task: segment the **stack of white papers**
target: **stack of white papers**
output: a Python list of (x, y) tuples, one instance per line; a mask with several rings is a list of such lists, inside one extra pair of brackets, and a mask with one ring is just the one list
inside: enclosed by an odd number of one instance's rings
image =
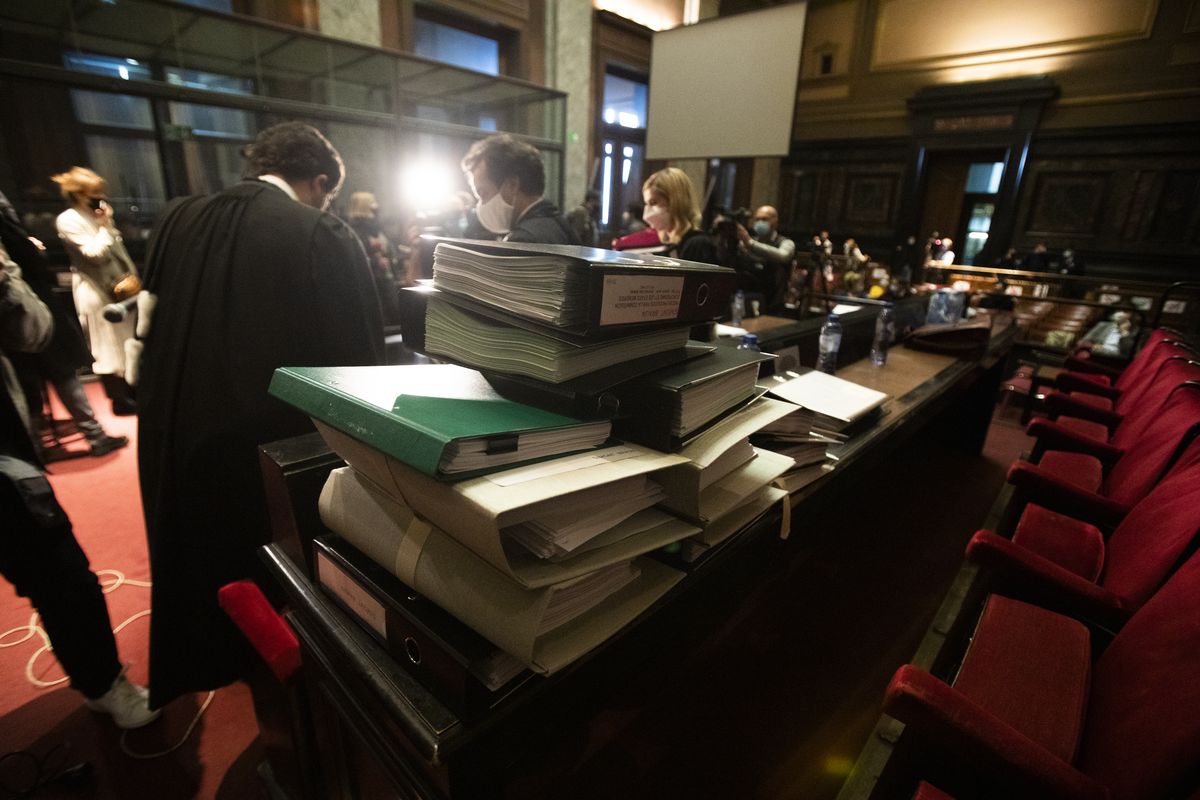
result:
[[(578, 291), (587, 287), (569, 287), (572, 259), (550, 254), (504, 256), (490, 253), (486, 254), (444, 242), (436, 247), (433, 267), (434, 285), (439, 289), (474, 298), (487, 298), (488, 302), (523, 317), (552, 324), (572, 322), (586, 312), (586, 295)], [(585, 304), (580, 307), (580, 294)]]
[(814, 419), (814, 427), (836, 431), (841, 430), (880, 406), (888, 399), (886, 394), (825, 373), (814, 370), (801, 374), (789, 371), (784, 376), (776, 375), (767, 380), (768, 391), (773, 396), (797, 404), (819, 416)]
[[(654, 477), (667, 491), (665, 507), (703, 526), (726, 513), (786, 469), (793, 461), (789, 458), (755, 449), (748, 440), (754, 432), (791, 412), (795, 406), (768, 398), (759, 398), (744, 408), (726, 417), (698, 436), (680, 451), (686, 462), (662, 471)], [(761, 460), (755, 456), (767, 453)], [(779, 471), (771, 474), (773, 468)]]
[(588, 652), (629, 623), (673, 586), (683, 575), (652, 559), (628, 557), (531, 587), (518, 583), (441, 529), (433, 526), (388, 492), (349, 466), (332, 472), (322, 492), (319, 506), (323, 523), (376, 562), (502, 649), (537, 671), (549, 674)]
[(611, 423), (606, 420), (564, 429), (523, 432), (513, 437), (513, 448), (507, 452), (496, 452), (494, 436), (455, 440), (446, 445), (438, 468), (440, 472), (448, 474), (500, 467), (523, 461), (530, 461), (567, 452), (591, 449), (602, 445), (611, 435)]
[[(503, 533), (540, 558), (560, 560), (636, 514), (657, 504), (665, 498), (665, 494), (658, 484), (642, 476), (635, 476), (613, 484), (607, 491), (594, 494), (591, 499), (581, 492), (564, 499), (559, 508), (545, 511), (536, 518), (505, 529)], [(637, 531), (630, 530), (628, 536)]]
[(560, 383), (611, 366), (654, 354), (682, 348), (687, 344), (690, 327), (682, 327), (644, 332), (636, 336), (579, 345), (522, 328), (506, 325), (463, 310), (436, 297), (429, 297), (426, 316), (426, 351), (434, 355), (443, 355), (471, 367), (525, 376), (554, 383)]
[(678, 406), (673, 413), (672, 436), (685, 436), (702, 427), (724, 411), (754, 394), (760, 364), (753, 363), (706, 380), (697, 382), (680, 390)]
[[(614, 563), (623, 562), (696, 533), (696, 526), (649, 508), (621, 521), (606, 510), (641, 489), (643, 477), (685, 461), (682, 457), (625, 444), (505, 470), (451, 484), (441, 482), (318, 421), (317, 428), (333, 450), (388, 495), (480, 556), (510, 579), (531, 589), (568, 580)], [(606, 529), (562, 559), (541, 558), (513, 541), (507, 530), (536, 520), (553, 519), (576, 508), (599, 509), (596, 524)], [(346, 525), (358, 525), (353, 509), (347, 509)]]

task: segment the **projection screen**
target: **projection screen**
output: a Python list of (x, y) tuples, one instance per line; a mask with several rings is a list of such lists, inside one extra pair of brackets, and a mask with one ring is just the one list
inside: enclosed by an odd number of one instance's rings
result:
[(646, 158), (653, 159), (760, 157), (787, 155), (790, 143), (807, 3), (802, 2), (759, 11), (737, 15), (653, 34), (650, 78)]

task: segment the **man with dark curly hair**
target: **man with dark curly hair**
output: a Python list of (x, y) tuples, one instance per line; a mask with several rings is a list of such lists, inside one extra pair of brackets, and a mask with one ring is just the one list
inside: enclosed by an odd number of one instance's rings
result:
[(174, 200), (163, 215), (150, 242), (139, 309), (139, 337), (144, 343), (139, 382), (139, 467), (153, 581), (150, 656), (150, 704), (156, 709), (180, 694), (219, 687), (239, 678), (247, 645), (217, 606), (217, 589), (225, 583), (256, 574), (255, 549), (268, 540), (268, 520), (257, 457), (257, 445), (312, 430), (309, 419), (267, 395), (272, 372), (279, 367), (382, 364), (383, 340), (379, 303), (362, 246), (349, 226), (324, 211), (344, 180), (343, 162), (333, 145), (313, 127), (291, 121), (265, 130), (245, 150), (247, 179), (215, 195)]
[(580, 244), (578, 237), (558, 208), (544, 197), (545, 175), (541, 156), (535, 148), (507, 134), (496, 134), (476, 142), (468, 151), (461, 165), (479, 202), (476, 208), (478, 220), (484, 228), (510, 242), (557, 244)]

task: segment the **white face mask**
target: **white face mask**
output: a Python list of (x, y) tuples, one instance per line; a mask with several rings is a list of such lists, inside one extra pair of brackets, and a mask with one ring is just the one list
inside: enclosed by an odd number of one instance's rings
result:
[(478, 205), (477, 210), (477, 215), (480, 222), (486, 229), (496, 234), (504, 234), (509, 233), (512, 219), (513, 206), (504, 200), (501, 194), (498, 190), (490, 199)]
[(668, 230), (671, 222), (669, 213), (665, 207), (654, 205), (649, 205), (644, 208), (643, 221), (651, 228), (657, 231), (661, 231)]

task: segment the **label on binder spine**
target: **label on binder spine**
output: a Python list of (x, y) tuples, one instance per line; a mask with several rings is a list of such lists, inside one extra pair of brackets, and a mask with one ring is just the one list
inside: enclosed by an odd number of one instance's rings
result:
[(386, 640), (387, 636), (386, 610), (382, 604), (376, 600), (349, 575), (321, 552), (316, 552), (318, 579), (322, 585), (344, 603), (358, 618), (377, 632), (382, 639)]
[(600, 326), (636, 323), (674, 319), (678, 316), (684, 283), (683, 276), (608, 275), (604, 280), (600, 319)]

